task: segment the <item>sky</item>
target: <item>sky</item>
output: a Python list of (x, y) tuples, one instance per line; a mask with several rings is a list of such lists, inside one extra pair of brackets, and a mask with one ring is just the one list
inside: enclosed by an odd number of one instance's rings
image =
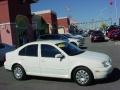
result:
[[(120, 0), (40, 0), (38, 2), (31, 5), (32, 11), (33, 12), (37, 11), (48, 10), (50, 9), (56, 12), (58, 17), (63, 17), (68, 16), (75, 20), (79, 23), (82, 22), (86, 22), (94, 20), (109, 20), (107, 19), (112, 18), (113, 22), (118, 22), (118, 18), (120, 18)], [(113, 4), (111, 5), (110, 6), (109, 1), (113, 1)], [(116, 1), (116, 3), (114, 2)]]

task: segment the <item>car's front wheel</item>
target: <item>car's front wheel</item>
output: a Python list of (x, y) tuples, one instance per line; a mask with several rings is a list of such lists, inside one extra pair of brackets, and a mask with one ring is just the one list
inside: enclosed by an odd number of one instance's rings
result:
[(94, 78), (93, 79), (93, 74), (92, 73), (88, 68), (84, 67), (80, 67), (76, 69), (75, 70), (73, 73), (73, 78), (77, 84), (81, 85), (82, 86), (90, 85), (92, 82)]
[(16, 80), (21, 80), (25, 79), (26, 75), (25, 71), (21, 65), (15, 65), (12, 70), (13, 71), (13, 75)]

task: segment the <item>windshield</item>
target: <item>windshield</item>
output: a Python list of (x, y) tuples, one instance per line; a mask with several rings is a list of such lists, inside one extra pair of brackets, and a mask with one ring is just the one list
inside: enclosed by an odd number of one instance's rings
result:
[(92, 35), (95, 35), (98, 36), (96, 35), (103, 36), (103, 33), (99, 31), (95, 31), (97, 32), (93, 32)]
[(84, 52), (84, 51), (72, 44), (65, 42), (56, 44), (59, 48), (63, 50), (67, 55), (72, 56), (80, 54)]

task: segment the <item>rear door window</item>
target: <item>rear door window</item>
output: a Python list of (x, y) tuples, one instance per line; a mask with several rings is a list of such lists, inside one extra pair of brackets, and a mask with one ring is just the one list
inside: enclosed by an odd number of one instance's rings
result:
[(35, 45), (31, 45), (27, 46), (20, 51), (19, 54), (21, 56), (38, 56), (38, 45), (36, 43)]

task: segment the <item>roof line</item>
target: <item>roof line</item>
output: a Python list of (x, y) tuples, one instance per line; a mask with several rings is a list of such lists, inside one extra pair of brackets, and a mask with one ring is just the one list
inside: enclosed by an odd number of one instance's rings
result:
[(52, 10), (50, 8), (49, 10), (45, 10), (33, 12), (31, 13), (36, 14), (43, 14), (48, 13), (52, 13), (56, 14), (57, 13)]

